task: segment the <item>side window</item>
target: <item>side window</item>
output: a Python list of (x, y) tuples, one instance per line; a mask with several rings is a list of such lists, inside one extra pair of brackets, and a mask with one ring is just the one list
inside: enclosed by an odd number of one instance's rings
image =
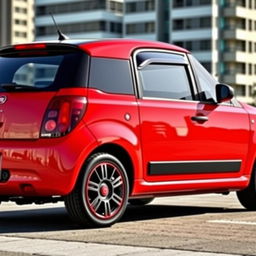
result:
[[(167, 55), (155, 58), (146, 59), (139, 65), (138, 70), (141, 88), (141, 92), (143, 97), (163, 98), (168, 99), (193, 100), (191, 92), (190, 81), (188, 74), (187, 66), (185, 63), (185, 58), (183, 61), (177, 59), (185, 57), (181, 56), (182, 55), (168, 54), (161, 53), (161, 55)], [(137, 62), (138, 64), (138, 59), (142, 59), (142, 55), (140, 58), (137, 57)], [(148, 63), (148, 65), (144, 64), (143, 63)], [(150, 55), (147, 53), (148, 57)], [(152, 58), (153, 54), (151, 54), (151, 56)]]
[(191, 55), (189, 55), (189, 58), (192, 64), (193, 69), (198, 80), (200, 88), (200, 97), (202, 100), (209, 101), (214, 100), (216, 103), (216, 90), (215, 92), (216, 84), (218, 83), (198, 61)]
[(127, 60), (110, 59), (104, 58), (92, 58), (91, 61), (90, 70), (89, 87), (98, 89), (102, 91), (107, 93), (122, 94), (134, 94), (134, 92), (129, 61)]

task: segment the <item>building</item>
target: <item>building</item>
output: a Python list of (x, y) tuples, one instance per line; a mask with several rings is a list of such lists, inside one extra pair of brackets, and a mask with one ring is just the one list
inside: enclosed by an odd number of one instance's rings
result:
[(34, 0), (0, 0), (0, 46), (16, 43), (20, 43), (32, 41), (34, 40)]
[(69, 1), (65, 0), (36, 0), (36, 34), (38, 40), (52, 39), (56, 39), (57, 35), (55, 26), (49, 13), (53, 14), (62, 32), (73, 38), (95, 38), (118, 37), (122, 37), (122, 18), (123, 20), (122, 9), (123, 3), (105, 0), (73, 0)]
[(36, 14), (37, 12), (36, 25), (37, 29), (36, 32), (38, 40), (50, 39), (56, 38), (56, 29), (50, 16), (49, 13), (53, 13), (62, 31), (74, 38), (95, 38), (128, 37), (149, 39), (153, 39), (157, 40), (157, 32), (158, 21), (156, 9), (158, 5), (156, 0), (142, 0), (138, 1), (130, 0), (83, 0), (73, 0), (69, 1), (63, 0), (36, 0)]
[(36, 0), (36, 32), (38, 40), (57, 39), (56, 29), (49, 14), (53, 13), (62, 31), (72, 38), (109, 38), (113, 37), (136, 38), (171, 42), (189, 49), (212, 74), (222, 82), (232, 85), (235, 89), (236, 94), (240, 100), (253, 103), (254, 88), (256, 84), (256, 59), (252, 56), (256, 49), (256, 0), (250, 0), (137, 0)]
[(184, 47), (192, 51), (197, 58), (203, 63), (206, 68), (222, 82), (232, 85), (238, 98), (243, 101), (253, 103), (254, 88), (256, 84), (256, 60), (253, 55), (256, 51), (256, 1), (252, 0), (181, 0), (173, 0), (171, 16), (172, 26), (170, 36), (173, 43)]

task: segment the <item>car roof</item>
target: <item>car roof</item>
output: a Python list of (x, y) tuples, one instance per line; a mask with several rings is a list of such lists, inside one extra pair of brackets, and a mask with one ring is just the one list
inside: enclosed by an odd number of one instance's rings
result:
[(103, 40), (82, 42), (78, 43), (80, 49), (84, 50), (90, 55), (96, 57), (114, 58), (125, 59), (129, 59), (132, 54), (135, 50), (143, 48), (151, 49), (155, 49), (177, 51), (185, 53), (188, 53), (188, 51), (180, 47), (170, 44), (161, 42), (153, 41), (140, 40), (130, 39), (105, 39)]
[(64, 47), (75, 47), (79, 48), (87, 53), (91, 56), (95, 57), (110, 58), (125, 59), (129, 59), (134, 51), (140, 49), (154, 49), (163, 50), (176, 51), (186, 53), (188, 53), (188, 51), (178, 46), (166, 43), (154, 41), (141, 40), (133, 39), (90, 39), (86, 40), (78, 40), (48, 41), (36, 42), (25, 44), (21, 44), (4, 47), (0, 49), (0, 53), (9, 52), (13, 51), (17, 46), (25, 46), (25, 50), (35, 49), (35, 45), (44, 45), (53, 46), (57, 49), (60, 45)]

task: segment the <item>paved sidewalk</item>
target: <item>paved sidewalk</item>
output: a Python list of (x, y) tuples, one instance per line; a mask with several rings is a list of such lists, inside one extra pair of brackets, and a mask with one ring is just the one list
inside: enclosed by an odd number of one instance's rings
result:
[(74, 242), (63, 241), (42, 239), (34, 239), (15, 237), (0, 236), (0, 255), (9, 256), (27, 256), (32, 255), (55, 256), (68, 256), (72, 255), (81, 256), (93, 255), (102, 256), (166, 256), (183, 256), (181, 255), (190, 256), (235, 256), (230, 254), (222, 254), (210, 253), (176, 250), (164, 249), (160, 249), (141, 247), (110, 245), (92, 243)]

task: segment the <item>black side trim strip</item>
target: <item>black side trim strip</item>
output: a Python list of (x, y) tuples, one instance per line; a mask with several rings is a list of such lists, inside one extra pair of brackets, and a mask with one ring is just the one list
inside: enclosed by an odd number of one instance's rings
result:
[(215, 173), (224, 173), (239, 172), (241, 167), (241, 163), (240, 159), (235, 161), (213, 161), (185, 162), (149, 162), (148, 167), (148, 174), (151, 175), (165, 175), (186, 174), (192, 174)]

